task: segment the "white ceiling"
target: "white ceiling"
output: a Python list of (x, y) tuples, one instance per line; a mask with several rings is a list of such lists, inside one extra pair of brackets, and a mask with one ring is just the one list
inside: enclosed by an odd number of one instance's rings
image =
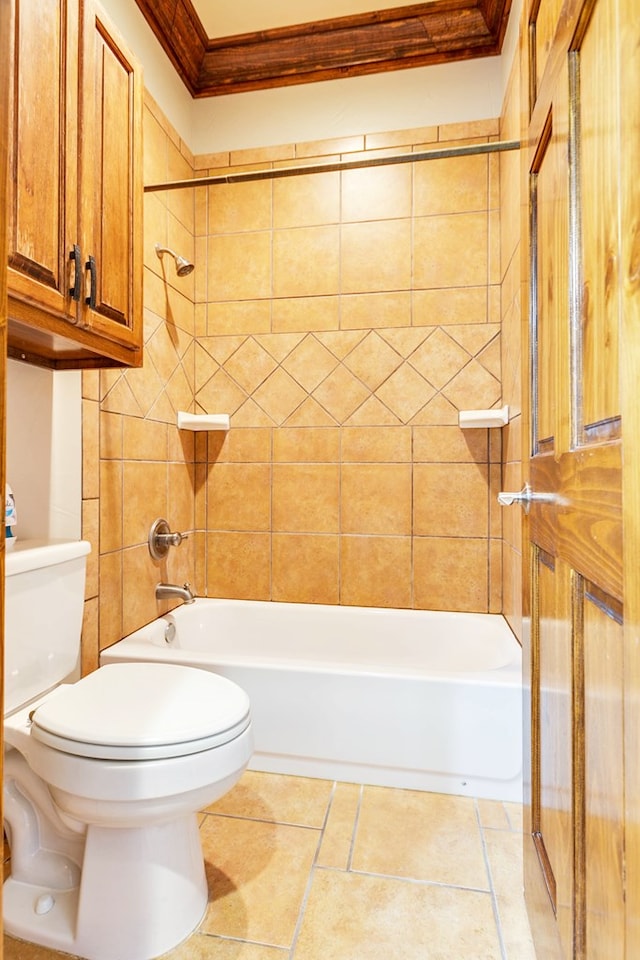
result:
[(193, 4), (209, 38), (216, 38), (326, 19), (348, 16), (408, 5), (412, 0), (301, 0), (243, 0), (193, 0)]

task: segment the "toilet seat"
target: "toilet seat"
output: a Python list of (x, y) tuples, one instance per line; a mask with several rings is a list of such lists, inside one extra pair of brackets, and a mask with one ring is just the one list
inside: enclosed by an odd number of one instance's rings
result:
[(238, 737), (250, 724), (249, 698), (241, 688), (222, 676), (195, 668), (174, 664), (146, 663), (108, 664), (75, 683), (59, 689), (36, 707), (31, 716), (31, 736), (43, 744), (61, 752), (87, 758), (113, 760), (149, 760), (185, 756), (218, 747)]

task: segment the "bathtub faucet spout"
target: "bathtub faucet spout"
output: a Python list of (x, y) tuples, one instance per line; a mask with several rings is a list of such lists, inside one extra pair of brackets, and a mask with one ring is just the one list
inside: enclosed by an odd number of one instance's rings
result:
[(157, 600), (171, 599), (174, 598), (182, 599), (185, 604), (189, 604), (194, 602), (195, 598), (190, 588), (190, 584), (185, 582), (183, 586), (161, 582), (156, 585), (155, 594)]

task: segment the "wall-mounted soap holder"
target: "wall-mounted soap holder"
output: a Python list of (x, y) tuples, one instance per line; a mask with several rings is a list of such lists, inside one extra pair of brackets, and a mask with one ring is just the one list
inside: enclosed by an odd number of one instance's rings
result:
[(182, 411), (178, 411), (177, 416), (177, 427), (182, 430), (199, 431), (228, 431), (230, 427), (230, 419), (228, 414), (193, 414)]
[(170, 527), (166, 519), (158, 518), (151, 526), (148, 539), (149, 550), (151, 555), (154, 560), (159, 560), (163, 559), (167, 556), (170, 546), (179, 546), (182, 541), (188, 538), (188, 535), (180, 532), (171, 532)]
[(471, 410), (460, 410), (458, 416), (460, 428), (464, 429), (501, 427), (507, 425), (509, 421), (509, 406), (505, 404), (502, 408), (498, 408)]

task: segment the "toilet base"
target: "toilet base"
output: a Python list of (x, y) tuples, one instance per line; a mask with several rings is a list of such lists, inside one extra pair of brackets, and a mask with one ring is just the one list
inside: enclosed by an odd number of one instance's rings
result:
[(52, 890), (8, 878), (4, 885), (3, 899), (4, 929), (10, 935), (91, 960), (150, 960), (173, 948), (193, 932), (202, 918), (208, 902), (208, 893), (196, 814), (166, 823), (142, 828), (114, 829), (89, 825), (80, 886), (68, 891)]

